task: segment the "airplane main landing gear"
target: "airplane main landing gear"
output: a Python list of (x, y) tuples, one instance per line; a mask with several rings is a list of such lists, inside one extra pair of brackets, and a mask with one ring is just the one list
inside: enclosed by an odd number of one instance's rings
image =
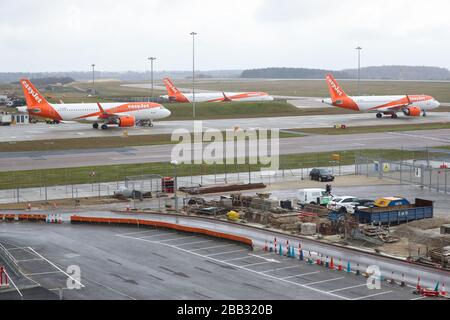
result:
[(377, 113), (376, 117), (379, 119), (381, 119), (383, 117), (382, 113)]
[(99, 128), (99, 124), (98, 123), (94, 123), (93, 126), (94, 129), (98, 129)]
[(108, 128), (109, 127), (105, 124), (104, 123), (101, 127), (102, 130), (107, 130)]
[(426, 111), (423, 111), (423, 117), (426, 117), (427, 115)]
[(391, 114), (391, 116), (392, 119), (397, 119), (398, 117), (399, 116), (395, 113)]

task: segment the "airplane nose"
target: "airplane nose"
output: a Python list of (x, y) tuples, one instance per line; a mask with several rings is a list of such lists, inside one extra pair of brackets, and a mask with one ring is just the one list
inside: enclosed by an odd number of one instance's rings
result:
[(166, 109), (165, 110), (165, 117), (168, 117), (172, 115), (170, 114), (172, 114), (170, 110)]

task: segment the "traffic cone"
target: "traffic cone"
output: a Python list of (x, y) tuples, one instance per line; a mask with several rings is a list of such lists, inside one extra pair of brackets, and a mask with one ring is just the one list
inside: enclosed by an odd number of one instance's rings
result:
[(333, 270), (334, 268), (334, 264), (333, 257), (331, 257), (331, 260), (329, 268)]
[(268, 244), (266, 240), (265, 242), (264, 251), (266, 251), (267, 253), (268, 249)]
[(279, 248), (279, 255), (282, 256), (283, 255), (282, 252), (282, 246), (280, 243)]
[(445, 289), (445, 284), (444, 283), (442, 284), (441, 293), (440, 291), (441, 296), (446, 296), (447, 294), (446, 290)]
[(416, 287), (417, 291), (420, 291), (421, 287), (420, 282), (420, 277), (419, 275), (418, 280)]
[(31, 203), (28, 203), (27, 208), (29, 210), (31, 210)]
[(62, 216), (63, 215), (59, 214), (59, 224), (62, 224)]
[(350, 261), (348, 261), (347, 266), (347, 270), (346, 271), (347, 273), (351, 273), (351, 266)]
[(329, 268), (329, 265), (328, 256), (326, 256), (325, 265), (326, 268)]
[(269, 250), (271, 252), (273, 252), (273, 244), (271, 240)]
[(343, 260), (339, 259), (338, 271), (342, 271), (342, 261)]
[(321, 257), (320, 258), (318, 254), (317, 259), (316, 261), (317, 265), (321, 265), (322, 264)]
[(286, 256), (289, 257), (290, 257), (290, 249), (289, 242), (287, 239), (286, 244)]
[(276, 254), (277, 252), (277, 240), (278, 239), (274, 238), (274, 250)]
[(439, 282), (438, 282), (435, 287), (434, 291), (437, 292), (439, 292)]
[(359, 264), (358, 262), (357, 265), (356, 275), (360, 275)]
[(300, 247), (299, 251), (300, 249), (299, 254), (299, 260), (303, 261), (304, 259), (303, 251)]

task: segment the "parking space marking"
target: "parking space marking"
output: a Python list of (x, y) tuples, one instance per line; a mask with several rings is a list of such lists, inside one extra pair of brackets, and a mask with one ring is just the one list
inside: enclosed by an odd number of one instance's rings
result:
[(23, 275), (30, 276), (35, 276), (40, 275), (53, 274), (60, 273), (60, 271), (52, 271), (50, 272), (45, 272), (37, 273), (25, 274)]
[[(299, 274), (291, 276), (281, 278), (279, 279), (286, 280), (284, 279), (289, 279), (297, 277), (300, 277), (308, 275), (320, 273), (322, 271), (314, 271), (316, 272), (312, 272), (301, 274)], [(330, 292), (328, 293), (333, 293), (331, 292)]]
[(186, 243), (180, 244), (176, 246), (180, 246), (180, 247), (182, 246), (195, 244), (207, 242), (211, 242), (215, 240), (201, 240), (203, 241), (198, 241)]
[(367, 286), (367, 283), (363, 283), (363, 284), (347, 287), (334, 290), (328, 292), (334, 293), (332, 292), (337, 292), (346, 290), (359, 287), (366, 286)]
[(372, 297), (381, 295), (391, 293), (394, 291), (384, 291), (386, 292), (381, 292), (370, 295), (365, 296), (356, 298), (352, 299), (354, 300), (360, 300)]
[(262, 262), (249, 264), (246, 264), (245, 267), (255, 266), (269, 263), (279, 263), (281, 262), (271, 261), (266, 261)]
[(419, 297), (410, 299), (411, 300), (421, 300), (427, 298), (424, 296)]
[(156, 230), (151, 230), (151, 229), (149, 230), (136, 232), (121, 234), (117, 234), (121, 236), (134, 235), (145, 233), (153, 231), (154, 231)]
[[(166, 232), (168, 233), (161, 233), (148, 236), (141, 237), (139, 238), (143, 238), (143, 239), (156, 237), (169, 235), (173, 235), (175, 233), (171, 232)], [(135, 237), (131, 237), (129, 238), (133, 238), (137, 239)]]
[[(216, 262), (220, 263), (253, 273), (259, 275), (263, 277), (268, 278), (275, 280), (281, 281), (313, 291), (321, 293), (321, 294), (333, 296), (333, 297), (345, 300), (351, 300), (350, 298), (318, 289), (319, 288), (309, 287), (296, 282), (262, 273), (256, 270), (237, 265), (217, 259), (213, 258), (210, 256), (206, 256), (199, 253), (184, 249), (173, 245), (167, 244), (162, 244), (162, 245), (190, 254)], [(136, 238), (128, 237), (130, 239), (155, 243), (150, 240), (140, 238)], [(247, 249), (243, 251), (248, 251)]]
[(78, 283), (81, 287), (85, 287), (80, 281), (74, 278), (70, 275), (65, 272), (59, 267), (49, 260), (44, 257), (40, 254), (30, 247), (28, 247), (29, 250), (33, 252), (38, 256), (40, 257), (51, 265), (56, 269), (58, 270), (69, 278), (73, 280), (74, 282)]
[(225, 262), (231, 261), (235, 261), (244, 259), (252, 257), (250, 256), (252, 255), (247, 255), (245, 256), (236, 258), (223, 260)]
[(236, 245), (234, 244), (228, 244), (226, 245), (221, 245), (209, 247), (201, 248), (190, 250), (188, 251), (192, 252), (196, 251), (205, 250), (217, 248), (226, 247)]
[(168, 242), (176, 240), (181, 240), (191, 238), (196, 236), (188, 236), (186, 237), (179, 237), (170, 239), (166, 239), (158, 242), (161, 243)]
[(35, 258), (33, 259), (27, 259), (21, 260), (17, 260), (15, 261), (19, 263), (23, 262), (36, 261), (41, 261), (43, 260), (39, 258)]
[(276, 271), (288, 269), (294, 268), (298, 268), (300, 266), (291, 266), (287, 267), (281, 268), (266, 270), (267, 271), (262, 271), (262, 273), (266, 273)]
[(233, 253), (247, 251), (249, 250), (245, 249), (241, 249), (243, 250), (239, 250), (229, 251), (223, 252), (207, 255), (204, 256), (206, 257), (210, 257), (220, 255)]
[(339, 278), (335, 278), (319, 281), (307, 283), (304, 285), (311, 285), (323, 283), (334, 281), (341, 280), (341, 279), (345, 279), (345, 277), (337, 277)]

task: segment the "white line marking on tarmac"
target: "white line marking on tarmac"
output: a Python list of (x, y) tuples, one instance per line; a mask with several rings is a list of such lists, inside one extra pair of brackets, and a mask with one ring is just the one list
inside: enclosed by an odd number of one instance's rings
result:
[(261, 272), (266, 273), (276, 271), (289, 269), (294, 268), (299, 268), (299, 266), (288, 266), (290, 267), (286, 267), (274, 269), (263, 271)]
[(381, 295), (391, 293), (394, 291), (384, 291), (386, 292), (382, 292), (374, 294), (361, 297), (355, 298), (352, 300), (360, 300), (372, 297)]
[(411, 300), (421, 300), (427, 298), (424, 296), (419, 297), (410, 299)]
[[(163, 233), (147, 236), (141, 237), (139, 237), (143, 239), (146, 238), (150, 238), (162, 236), (172, 235), (175, 233), (171, 232), (166, 232), (168, 233)], [(135, 237), (130, 237), (133, 238)]]
[(246, 264), (245, 267), (255, 266), (269, 263), (279, 263), (281, 262), (271, 261), (266, 261), (262, 262), (249, 264)]
[(314, 271), (316, 272), (312, 272), (300, 274), (290, 276), (281, 278), (283, 280), (293, 278), (300, 277), (308, 275), (317, 274), (321, 272), (322, 271)]
[(161, 243), (168, 242), (177, 240), (181, 240), (191, 238), (196, 236), (188, 236), (186, 237), (179, 237), (170, 239), (166, 239), (158, 242)]
[(337, 277), (339, 278), (335, 278), (319, 281), (307, 283), (304, 285), (311, 285), (323, 283), (334, 281), (341, 280), (341, 279), (345, 279), (345, 277)]
[(182, 247), (181, 246), (196, 244), (200, 243), (211, 242), (215, 240), (201, 240), (203, 241), (198, 241), (185, 243), (177, 245), (178, 246)]
[(367, 283), (363, 283), (363, 284), (347, 287), (334, 290), (328, 292), (337, 292), (346, 290), (359, 287), (366, 286), (367, 286)]
[(239, 252), (248, 251), (247, 249), (241, 249), (243, 250), (239, 250), (229, 251), (223, 252), (207, 255), (205, 255), (205, 257), (209, 257), (214, 256), (227, 254)]
[(135, 235), (149, 232), (153, 231), (157, 231), (155, 230), (145, 230), (147, 231), (134, 232), (132, 233), (118, 234), (118, 236), (133, 235)]
[[(235, 265), (221, 260), (210, 257), (191, 251), (171, 245), (167, 244), (161, 244), (166, 246), (203, 258), (219, 263), (227, 265), (259, 275), (268, 278), (281, 281), (295, 285), (312, 291), (318, 292), (322, 294), (329, 295), (340, 299), (347, 300), (351, 300), (350, 298), (336, 294), (330, 293), (326, 291), (311, 287), (306, 286), (296, 282), (273, 276), (254, 270), (247, 268), (244, 266)], [(133, 238), (129, 237), (130, 239), (144, 241), (154, 243), (150, 240), (139, 238)]]
[(44, 275), (49, 274), (53, 274), (60, 273), (60, 271), (52, 271), (50, 272), (45, 272), (37, 273), (25, 274), (23, 275), (29, 276)]
[(232, 246), (235, 244), (229, 244), (225, 245), (221, 245), (209, 247), (201, 248), (190, 250), (191, 252), (195, 251), (206, 250), (211, 249), (225, 247)]
[(33, 259), (27, 259), (21, 260), (17, 260), (15, 261), (19, 263), (21, 262), (36, 261), (41, 261), (43, 260), (39, 258), (35, 258)]
[(81, 287), (85, 287), (81, 282), (74, 278), (70, 275), (65, 272), (60, 268), (54, 264), (54, 263), (47, 259), (37, 252), (30, 247), (29, 246), (29, 250), (33, 251), (36, 255), (40, 257), (51, 265), (56, 269), (58, 270), (69, 278), (73, 280), (74, 282), (78, 283)]

